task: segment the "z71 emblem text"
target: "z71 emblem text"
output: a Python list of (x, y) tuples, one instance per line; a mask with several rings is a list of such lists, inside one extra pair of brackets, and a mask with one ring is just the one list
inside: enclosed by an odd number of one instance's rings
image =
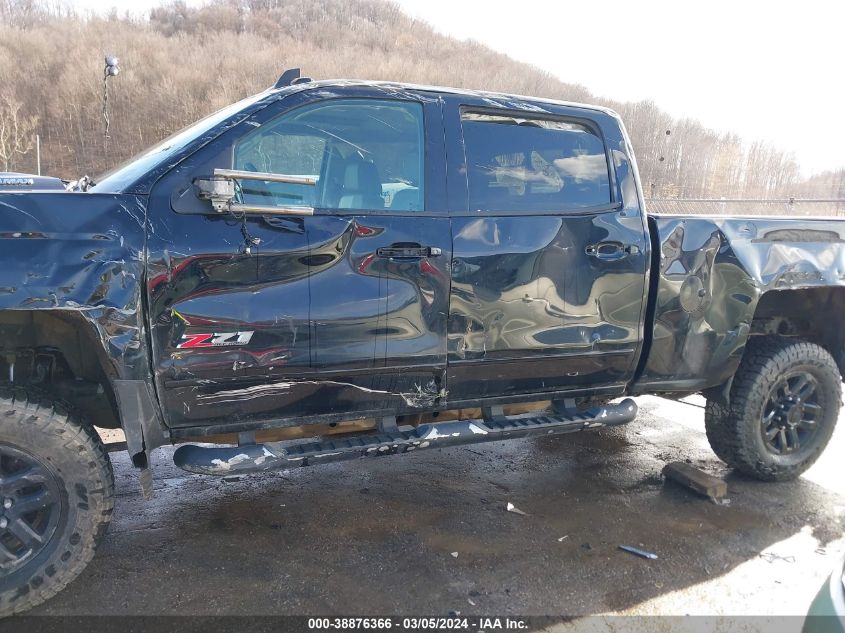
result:
[(243, 331), (241, 332), (207, 333), (184, 334), (181, 341), (176, 348), (202, 348), (241, 345), (247, 345), (255, 331)]

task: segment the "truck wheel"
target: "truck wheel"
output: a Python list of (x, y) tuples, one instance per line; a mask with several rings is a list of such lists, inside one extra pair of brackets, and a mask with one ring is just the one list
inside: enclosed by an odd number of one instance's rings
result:
[(715, 403), (709, 403), (705, 415), (707, 437), (715, 453), (724, 461), (741, 472), (761, 480), (775, 481), (794, 479), (814, 463), (829, 442), (837, 421), (841, 402), (841, 378), (836, 362), (822, 346), (800, 340), (778, 337), (755, 337), (749, 342), (732, 386), (730, 407), (726, 409)]
[(57, 593), (80, 574), (93, 557), (95, 548), (107, 529), (113, 507), (114, 479), (108, 455), (94, 429), (81, 423), (57, 405), (19, 390), (2, 389), (0, 393), (0, 617), (18, 613), (39, 604)]

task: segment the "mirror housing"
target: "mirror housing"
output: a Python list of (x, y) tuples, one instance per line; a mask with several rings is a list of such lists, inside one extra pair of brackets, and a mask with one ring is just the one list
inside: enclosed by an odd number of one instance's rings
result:
[(193, 181), (194, 186), (196, 187), (197, 197), (202, 200), (210, 200), (213, 209), (217, 213), (224, 213), (230, 211), (235, 195), (235, 183), (233, 179), (215, 177), (209, 178), (198, 178)]

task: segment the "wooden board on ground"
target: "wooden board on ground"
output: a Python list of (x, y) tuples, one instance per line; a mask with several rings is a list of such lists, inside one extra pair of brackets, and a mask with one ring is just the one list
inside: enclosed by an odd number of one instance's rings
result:
[(689, 488), (698, 493), (716, 500), (724, 498), (727, 494), (727, 485), (725, 481), (709, 474), (691, 465), (684, 462), (672, 462), (664, 467), (662, 473), (667, 478), (675, 481)]

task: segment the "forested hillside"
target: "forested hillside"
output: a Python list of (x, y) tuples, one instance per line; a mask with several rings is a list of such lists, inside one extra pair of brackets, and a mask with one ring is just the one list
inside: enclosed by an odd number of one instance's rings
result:
[[(690, 119), (674, 120), (652, 102), (618, 103), (594, 98), (583, 86), (567, 84), (534, 67), (514, 61), (478, 43), (458, 41), (435, 33), (432, 28), (403, 14), (395, 4), (382, 0), (217, 0), (198, 10), (175, 1), (153, 10), (147, 18), (80, 16), (61, 4), (23, 0), (0, 0), (0, 170), (35, 171), (34, 134), (41, 134), (42, 172), (70, 178), (102, 171), (187, 124), (242, 97), (270, 86), (285, 67), (300, 66), (305, 74), (317, 78), (369, 78), (487, 89), (607, 105), (622, 113), (636, 149), (646, 195), (660, 197), (845, 197), (845, 170), (820, 174), (804, 181), (794, 157), (766, 144), (715, 132)], [(110, 134), (104, 137), (102, 62), (105, 52), (120, 57), (121, 74), (109, 80)]]

